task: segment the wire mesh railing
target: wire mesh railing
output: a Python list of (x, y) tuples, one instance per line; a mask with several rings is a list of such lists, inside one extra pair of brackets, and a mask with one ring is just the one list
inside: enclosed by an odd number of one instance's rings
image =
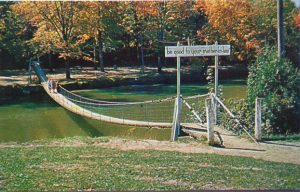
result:
[[(172, 122), (173, 114), (174, 107), (175, 97), (170, 97), (163, 99), (152, 100), (136, 102), (112, 102), (100, 100), (96, 100), (80, 96), (67, 90), (61, 86), (59, 86), (59, 93), (66, 97), (69, 100), (84, 108), (96, 113), (113, 117), (124, 119), (128, 119), (141, 121), (158, 122)], [(208, 96), (208, 94), (203, 95), (197, 95), (184, 98), (198, 111), (200, 116), (204, 116), (203, 115), (205, 111), (204, 100), (200, 99)], [(183, 106), (182, 111), (182, 116), (183, 122), (191, 123), (198, 122), (193, 116), (193, 114), (190, 114), (190, 110)]]
[[(85, 109), (87, 109), (95, 113), (123, 119), (128, 119), (141, 121), (158, 122), (172, 122), (173, 114), (174, 107), (175, 97), (170, 97), (163, 99), (154, 100), (138, 102), (109, 102), (97, 100), (94, 100), (77, 95), (71, 92), (60, 86), (59, 93), (66, 97), (70, 101), (76, 104)], [(200, 95), (185, 97), (184, 100), (189, 102), (193, 108), (194, 112), (197, 111), (202, 118), (205, 119), (205, 112), (204, 99), (209, 95), (207, 94), (203, 95)], [(182, 118), (183, 122), (188, 123), (199, 123), (199, 121), (193, 117), (193, 114), (191, 114), (189, 109), (184, 106), (182, 108)]]
[[(91, 99), (78, 95), (70, 91), (59, 85), (58, 88), (58, 94), (52, 94), (52, 96), (59, 103), (75, 113), (101, 120), (103, 118), (107, 122), (111, 118), (114, 122), (126, 124), (126, 122), (132, 121), (136, 123), (145, 125), (148, 121), (149, 124), (162, 123), (171, 123), (173, 118), (175, 96), (173, 96), (161, 99), (133, 102), (116, 102)], [(193, 108), (193, 114), (197, 113), (202, 119), (205, 112), (204, 100), (209, 94), (199, 95), (181, 98)], [(182, 122), (187, 123), (199, 123), (199, 119), (193, 117), (191, 110), (184, 105), (182, 107)], [(41, 82), (45, 84), (49, 80), (37, 62), (33, 63), (32, 66)]]
[(114, 102), (110, 101), (98, 100), (88, 98), (78, 95), (67, 90), (60, 85), (59, 86), (59, 93), (63, 95), (72, 101), (80, 104), (84, 104), (94, 106), (115, 106), (134, 105), (138, 105), (150, 103), (159, 103), (167, 101), (174, 101), (176, 97), (175, 96), (169, 97), (162, 99), (150, 100), (146, 101), (130, 102)]

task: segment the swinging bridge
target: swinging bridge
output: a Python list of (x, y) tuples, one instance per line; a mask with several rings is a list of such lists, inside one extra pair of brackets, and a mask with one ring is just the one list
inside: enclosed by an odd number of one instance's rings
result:
[[(57, 103), (66, 109), (81, 116), (100, 121), (111, 123), (131, 126), (146, 127), (171, 128), (172, 124), (174, 109), (174, 102), (176, 101), (176, 97), (170, 97), (162, 99), (144, 101), (134, 102), (114, 102), (110, 101), (96, 100), (78, 95), (66, 89), (60, 85), (58, 87), (58, 93), (49, 92), (48, 83), (48, 79), (45, 73), (41, 68), (38, 62), (33, 61), (31, 64), (32, 69), (34, 70), (42, 85), (47, 94)], [(181, 126), (187, 128), (207, 128), (204, 124), (205, 120), (205, 100), (210, 94), (205, 94), (203, 95), (198, 95), (182, 98), (182, 102), (186, 104), (182, 107), (182, 121)]]
[[(189, 129), (195, 129), (198, 131), (207, 131), (208, 144), (214, 145), (214, 125), (217, 125), (219, 106), (221, 106), (227, 113), (244, 131), (255, 143), (256, 141), (247, 130), (247, 129), (224, 104), (218, 97), (218, 70), (219, 56), (230, 55), (230, 45), (218, 45), (218, 41), (214, 45), (198, 46), (180, 46), (178, 41), (177, 46), (165, 46), (165, 57), (177, 57), (177, 92), (176, 97), (170, 97), (162, 99), (134, 102), (115, 102), (91, 99), (81, 96), (69, 91), (60, 85), (58, 88), (58, 93), (51, 93), (48, 87), (48, 78), (37, 61), (30, 61), (29, 67), (33, 69), (38, 77), (44, 89), (51, 98), (65, 109), (84, 117), (109, 123), (133, 126), (145, 127), (172, 128), (171, 140), (175, 141), (182, 131), (186, 132)], [(194, 57), (196, 56), (215, 56), (215, 93), (212, 93), (187, 97), (182, 97), (180, 89), (180, 57)], [(256, 137), (259, 138), (261, 134), (261, 117), (260, 110), (257, 110), (256, 117)], [(220, 133), (217, 134), (220, 139)]]

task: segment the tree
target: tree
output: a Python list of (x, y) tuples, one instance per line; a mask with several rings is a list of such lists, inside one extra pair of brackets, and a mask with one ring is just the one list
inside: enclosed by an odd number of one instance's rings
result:
[(197, 29), (202, 26), (203, 19), (202, 15), (197, 12), (193, 7), (194, 6), (193, 1), (188, 1), (190, 2), (180, 0), (182, 1), (168, 1), (160, 2), (156, 4), (156, 12), (154, 12), (156, 26), (158, 37), (158, 72), (160, 72), (162, 66), (161, 61), (161, 57), (164, 52), (164, 43), (170, 41), (176, 42), (179, 41), (186, 40), (188, 37), (193, 39), (197, 33)]
[[(164, 50), (164, 45), (168, 42), (174, 42), (173, 45), (180, 41), (185, 40), (189, 37), (193, 37), (196, 35), (198, 19), (198, 13), (193, 9), (193, 2), (180, 0), (181, 1), (147, 2), (132, 2), (125, 4), (124, 18), (121, 23), (131, 40), (130, 44), (135, 46), (137, 49), (137, 53), (144, 48), (147, 49), (158, 50), (156, 51), (158, 58), (158, 72), (161, 72), (162, 63), (162, 57)], [(142, 56), (137, 58), (142, 61)]]
[(52, 57), (52, 53), (56, 50), (56, 48), (60, 43), (59, 38), (55, 32), (50, 30), (49, 29), (46, 25), (40, 25), (40, 26), (35, 32), (32, 39), (29, 40), (28, 43), (31, 49), (31, 52), (38, 57), (45, 55), (48, 55), (48, 62), (50, 71), (53, 71)]
[[(100, 70), (104, 72), (104, 60), (103, 53), (104, 49), (103, 47), (104, 43), (107, 50), (108, 49), (114, 47), (115, 41), (115, 36), (120, 35), (120, 26), (117, 25), (117, 21), (119, 18), (119, 4), (115, 2), (82, 2), (81, 5), (82, 9), (79, 14), (78, 18), (80, 22), (78, 28), (81, 34), (85, 34), (89, 36), (95, 40), (93, 46), (95, 51), (98, 46), (98, 55), (100, 67)], [(93, 56), (95, 57), (95, 52)]]
[[(77, 57), (81, 55), (81, 53), (79, 45), (87, 41), (87, 37), (83, 35), (76, 34), (74, 29), (76, 28), (78, 22), (76, 14), (80, 12), (80, 7), (78, 3), (74, 2), (21, 2), (13, 6), (14, 13), (21, 15), (29, 21), (38, 27), (40, 33), (45, 33), (45, 35), (54, 35), (50, 38), (56, 38), (53, 42), (53, 51), (60, 54), (60, 57), (64, 59), (65, 61), (66, 78), (69, 79), (70, 77), (70, 68), (69, 59)], [(38, 43), (42, 44), (47, 41), (42, 40)], [(38, 41), (38, 38), (34, 39)]]
[(265, 126), (265, 131), (269, 133), (287, 133), (293, 131), (295, 131), (297, 118), (296, 112), (297, 86), (297, 81), (298, 73), (292, 63), (287, 58), (278, 58), (277, 53), (274, 48), (266, 48), (258, 57), (254, 64), (250, 66), (247, 87), (247, 98), (250, 109), (254, 109), (255, 97), (263, 98), (264, 108), (264, 112), (267, 122)]
[(120, 25), (124, 28), (126, 33), (129, 38), (129, 45), (130, 47), (134, 47), (136, 48), (136, 52), (137, 60), (140, 62), (141, 66), (141, 72), (144, 73), (144, 56), (139, 53), (143, 53), (143, 45), (142, 40), (146, 30), (147, 23), (149, 16), (145, 11), (147, 7), (145, 6), (150, 4), (149, 3), (137, 2), (126, 2), (122, 5), (124, 5), (124, 13), (123, 18), (120, 22)]
[[(196, 6), (204, 11), (207, 16), (208, 21), (207, 25), (199, 30), (199, 37), (205, 41), (212, 43), (217, 40), (220, 42), (229, 43), (232, 45), (234, 58), (243, 63), (249, 63), (255, 59), (258, 53), (262, 51), (262, 47), (266, 45), (275, 45), (277, 42), (277, 17), (276, 13), (277, 7), (276, 1), (262, 0), (252, 0), (254, 1), (238, 0), (234, 1), (226, 0), (221, 1), (215, 0), (198, 0)], [(285, 44), (289, 47), (294, 47), (295, 38), (294, 27), (291, 25), (293, 16), (295, 11), (295, 5), (289, 0), (284, 0), (284, 26), (287, 39)]]
[(298, 11), (298, 13), (295, 17), (294, 19), (295, 27), (300, 28), (300, 11)]
[(221, 1), (214, 0), (210, 1), (198, 1), (198, 6), (203, 8), (208, 18), (208, 23), (203, 29), (199, 30), (199, 36), (207, 42), (214, 43), (214, 41), (225, 42), (229, 43), (235, 48), (234, 55), (237, 59), (241, 61), (251, 59), (249, 57), (254, 49), (259, 48), (260, 42), (257, 38), (257, 33), (255, 23), (255, 14), (254, 10), (249, 1), (244, 0), (240, 0), (234, 1), (227, 0)]
[(26, 42), (28, 40), (32, 37), (32, 28), (24, 22), (11, 11), (10, 6), (14, 3), (8, 2), (0, 2), (0, 53), (2, 62), (5, 63), (5, 67), (7, 68), (15, 66), (18, 64), (23, 65), (28, 54), (28, 48)]
[(278, 28), (277, 26), (278, 34), (278, 56), (280, 59), (283, 55), (284, 57), (284, 36), (283, 19), (283, 0), (277, 0), (277, 16)]
[(300, 66), (300, 12), (298, 9), (298, 13), (295, 17), (294, 22), (296, 23), (294, 23), (296, 28), (298, 29), (298, 69)]

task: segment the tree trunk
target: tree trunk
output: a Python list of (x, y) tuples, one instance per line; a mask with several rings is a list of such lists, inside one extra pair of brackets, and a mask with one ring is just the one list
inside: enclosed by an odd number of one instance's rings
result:
[(161, 73), (162, 69), (161, 59), (160, 52), (158, 56), (157, 70), (158, 73)]
[(158, 60), (157, 67), (158, 73), (161, 73), (162, 71), (162, 58), (161, 49), (163, 45), (162, 40), (163, 42), (164, 33), (163, 35), (164, 30), (163, 32), (164, 28), (163, 30), (162, 20), (161, 22), (161, 27), (159, 35), (159, 41), (158, 56)]
[(298, 28), (298, 67), (300, 70), (300, 25)]
[(134, 64), (139, 65), (140, 61), (140, 57), (139, 46), (137, 42), (136, 49), (136, 63)]
[(100, 69), (103, 73), (104, 71), (104, 65), (103, 50), (102, 37), (102, 33), (99, 29), (98, 32), (98, 43), (99, 59)]
[(284, 57), (284, 36), (283, 19), (284, 19), (283, 16), (283, 0), (277, 0), (277, 16), (278, 32), (278, 54), (279, 60), (283, 55)]
[(70, 72), (70, 64), (68, 59), (65, 60), (65, 65), (66, 79), (71, 79)]
[(49, 71), (52, 72), (53, 72), (52, 58), (52, 56), (51, 52), (49, 53), (48, 54), (48, 61)]
[(140, 34), (140, 41), (141, 45), (140, 49), (142, 50), (140, 50), (141, 52), (140, 60), (141, 64), (141, 73), (144, 74), (144, 67), (145, 69), (144, 63), (144, 59), (143, 44), (143, 38), (141, 32)]
[(97, 70), (96, 57), (96, 45), (94, 44), (93, 54), (93, 58), (94, 70)]

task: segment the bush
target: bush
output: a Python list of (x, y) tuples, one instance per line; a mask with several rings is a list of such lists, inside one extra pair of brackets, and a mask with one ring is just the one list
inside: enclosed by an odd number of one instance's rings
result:
[(254, 109), (256, 97), (263, 98), (263, 115), (266, 121), (263, 127), (265, 133), (277, 133), (284, 134), (295, 131), (297, 126), (296, 104), (297, 94), (297, 78), (298, 74), (292, 63), (287, 58), (278, 59), (276, 51), (272, 48), (268, 48), (259, 55), (255, 63), (250, 66), (247, 87), (247, 100), (248, 110)]
[[(225, 105), (230, 107), (231, 112), (232, 112), (242, 125), (247, 128), (246, 130), (250, 133), (254, 133), (254, 110), (249, 110), (248, 103), (243, 99), (237, 100), (233, 99), (229, 99), (226, 103)], [(221, 123), (222, 127), (235, 133), (239, 133), (243, 132), (240, 124), (237, 124), (233, 118), (231, 118), (225, 110), (221, 109), (220, 111)]]
[(193, 57), (189, 60), (189, 64), (191, 67), (191, 76), (195, 77), (199, 77), (200, 76), (202, 81), (206, 80), (205, 79), (206, 74), (208, 66), (208, 64), (205, 59), (204, 61), (202, 58), (200, 58)]

